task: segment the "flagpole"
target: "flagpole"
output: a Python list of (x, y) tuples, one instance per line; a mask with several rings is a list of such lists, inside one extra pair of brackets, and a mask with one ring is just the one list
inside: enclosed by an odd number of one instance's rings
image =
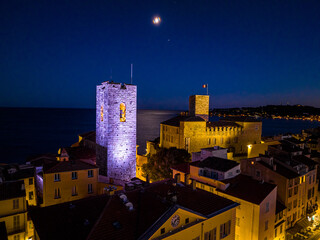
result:
[(207, 85), (207, 96), (208, 94), (208, 83)]

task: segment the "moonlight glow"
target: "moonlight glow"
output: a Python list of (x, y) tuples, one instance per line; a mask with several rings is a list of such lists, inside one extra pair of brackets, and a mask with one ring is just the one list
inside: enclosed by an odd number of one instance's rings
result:
[(154, 17), (153, 20), (153, 24), (158, 25), (161, 23), (161, 18), (157, 16), (158, 17)]

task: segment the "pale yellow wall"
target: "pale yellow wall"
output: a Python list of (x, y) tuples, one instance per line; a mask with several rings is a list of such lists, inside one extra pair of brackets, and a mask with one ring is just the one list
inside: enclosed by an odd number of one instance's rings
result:
[[(78, 179), (72, 180), (72, 171), (68, 172), (59, 172), (61, 181), (54, 182), (54, 173), (44, 174), (43, 179), (43, 202), (42, 206), (47, 206), (61, 203), (76, 200), (95, 195), (97, 194), (98, 173), (98, 169), (92, 169), (94, 172), (94, 176), (88, 179), (88, 170), (78, 170)], [(55, 188), (60, 188), (61, 198), (55, 198)], [(73, 186), (76, 186), (78, 195), (72, 197), (72, 190)], [(88, 184), (92, 184), (93, 188), (93, 193), (88, 193)]]
[[(20, 235), (20, 239), (24, 239), (28, 236), (27, 221), (27, 214), (26, 201), (25, 197), (21, 197), (19, 198), (9, 199), (0, 201), (0, 222), (5, 222), (8, 236), (8, 240), (13, 240), (15, 235)], [(18, 229), (14, 229), (14, 218), (15, 216), (19, 216), (19, 225)], [(15, 209), (13, 209), (13, 201), (14, 199), (18, 199), (19, 201), (19, 208)], [(32, 232), (28, 234), (32, 236)]]
[(143, 175), (142, 177), (143, 172), (142, 169), (143, 164), (146, 164), (147, 162), (147, 156), (144, 156), (136, 154), (136, 177), (144, 181), (146, 181), (146, 179)]
[(248, 240), (246, 239), (255, 240), (259, 240), (259, 235), (260, 221), (259, 217), (260, 213), (260, 209), (258, 205), (254, 204), (221, 192), (215, 191), (215, 194), (226, 198), (239, 203), (240, 205), (236, 210), (236, 218), (240, 218), (240, 222), (239, 226), (236, 226), (235, 233), (235, 234), (239, 236), (238, 238), (236, 235), (236, 239), (243, 240)]
[(247, 153), (249, 144), (261, 143), (261, 135), (262, 123), (260, 122), (241, 123), (241, 127), (207, 127), (205, 122), (200, 121), (198, 122), (180, 122), (180, 127), (177, 127), (161, 124), (160, 131), (160, 146), (165, 148), (176, 147), (182, 149), (186, 149), (186, 139), (190, 138), (190, 144), (188, 150), (189, 153), (198, 152), (203, 148), (218, 146), (225, 148), (233, 148), (236, 154), (241, 153)]
[[(288, 208), (286, 214), (286, 227), (287, 229), (293, 226), (301, 218), (306, 215), (308, 189), (312, 188), (317, 189), (317, 181), (309, 183), (309, 176), (316, 175), (316, 170), (313, 170), (306, 174), (295, 179), (290, 180), (286, 178), (274, 171), (261, 165), (255, 158), (250, 159), (246, 159), (241, 161), (241, 173), (252, 176), (254, 179), (261, 180), (272, 183), (276, 184), (278, 189), (278, 200), (282, 203)], [(314, 196), (309, 201), (314, 203), (316, 195), (316, 189)], [(294, 188), (298, 186), (298, 193), (294, 195)], [(255, 176), (258, 169), (260, 172), (260, 177)], [(294, 209), (293, 205), (295, 200), (297, 201), (297, 205)], [(293, 196), (289, 197), (289, 193), (290, 189), (292, 191), (292, 195)], [(294, 214), (296, 214), (296, 218), (294, 222), (293, 220)]]
[[(184, 226), (182, 230), (174, 234), (172, 234), (162, 239), (174, 240), (189, 239), (193, 239), (197, 237), (200, 239), (204, 239), (204, 234), (210, 231), (216, 227), (216, 233), (217, 239), (220, 239), (220, 225), (227, 222), (231, 219), (231, 230), (229, 235), (222, 239), (228, 240), (235, 239), (235, 208), (226, 211), (211, 218), (207, 219), (203, 217), (187, 211), (180, 209), (177, 210), (158, 230), (150, 239), (153, 239), (161, 236), (160, 230), (165, 227), (167, 233), (170, 231), (181, 228), (184, 224)], [(172, 217), (177, 214), (180, 216), (180, 223), (175, 229), (171, 225), (171, 221)], [(185, 226), (185, 219), (189, 217), (189, 223), (195, 223), (194, 225), (190, 226)], [(196, 223), (198, 218), (203, 221)]]
[[(29, 177), (31, 178), (24, 178), (23, 181), (24, 179), (24, 183), (26, 194), (26, 199), (28, 203), (29, 206), (36, 206), (37, 204), (37, 195), (35, 185), (35, 181), (34, 177)], [(33, 199), (30, 199), (29, 197), (29, 193), (32, 192), (33, 192)], [(33, 184), (30, 185), (29, 183), (29, 179), (32, 179)]]
[[(266, 236), (267, 238), (268, 239), (273, 239), (274, 237), (274, 232), (276, 207), (277, 191), (277, 187), (260, 203), (259, 230), (259, 239), (265, 239)], [(265, 222), (268, 221), (268, 228), (269, 229), (265, 230)], [(267, 203), (269, 203), (269, 210), (268, 212), (266, 211)]]
[(260, 153), (261, 154), (265, 154), (265, 150), (266, 151), (268, 150), (268, 146), (273, 145), (280, 144), (280, 142), (276, 141), (272, 141), (270, 142), (266, 142), (254, 144), (250, 144), (248, 147), (248, 158), (258, 157)]

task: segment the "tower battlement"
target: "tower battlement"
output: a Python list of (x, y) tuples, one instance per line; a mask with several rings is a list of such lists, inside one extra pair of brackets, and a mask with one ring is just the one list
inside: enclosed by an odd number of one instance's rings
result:
[(136, 176), (136, 119), (137, 103), (136, 99), (137, 93), (137, 86), (133, 85), (117, 83), (107, 81), (97, 86), (96, 93), (96, 133), (97, 153), (97, 164), (100, 169), (100, 174), (107, 176), (114, 179), (119, 179), (127, 181)]
[(201, 117), (207, 121), (208, 121), (209, 115), (209, 95), (193, 95), (189, 97), (189, 115), (192, 116), (197, 116)]

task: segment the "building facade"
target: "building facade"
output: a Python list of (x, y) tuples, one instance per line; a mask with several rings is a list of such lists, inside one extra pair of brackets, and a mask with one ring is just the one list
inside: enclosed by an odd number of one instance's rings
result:
[(99, 172), (97, 167), (93, 165), (84, 162), (78, 161), (74, 162), (70, 161), (57, 161), (56, 163), (45, 166), (41, 169), (38, 168), (37, 177), (37, 191), (39, 196), (40, 202), (41, 207), (49, 206), (66, 202), (68, 202), (88, 197), (98, 195), (98, 178)]
[[(0, 183), (0, 223), (4, 222), (5, 229), (0, 229), (1, 230), (6, 232), (6, 236), (8, 240), (16, 240), (33, 239), (33, 225), (32, 221), (27, 219), (27, 204), (25, 190), (23, 181), (10, 181), (8, 182)], [(3, 233), (0, 234), (3, 236)]]
[(204, 96), (196, 95), (190, 97), (189, 115), (183, 116), (178, 116), (161, 123), (160, 128), (160, 146), (166, 148), (175, 147), (181, 149), (186, 149), (189, 153), (198, 152), (202, 149), (217, 146), (223, 147), (236, 154), (244, 154), (248, 152), (248, 145), (259, 143), (261, 142), (262, 122), (251, 118), (226, 118), (218, 121), (210, 122), (207, 120), (209, 116), (209, 96)]
[[(214, 162), (215, 159), (209, 157), (201, 162), (188, 163), (179, 165), (172, 168), (174, 177), (184, 182), (188, 182), (200, 189), (207, 191), (215, 195), (218, 195), (233, 201), (239, 203), (236, 212), (235, 240), (242, 240), (250, 239), (254, 240), (267, 240), (273, 239), (275, 230), (276, 218), (276, 210), (277, 186), (272, 184), (262, 183), (251, 178), (240, 174), (239, 164), (233, 161), (224, 159), (226, 163), (209, 163), (210, 158)], [(212, 172), (217, 172), (218, 168), (226, 174), (216, 175), (212, 175)]]
[(136, 176), (136, 118), (137, 104), (136, 100), (137, 92), (137, 88), (135, 85), (131, 85), (109, 82), (103, 82), (102, 84), (97, 86), (96, 101), (96, 136), (97, 150), (96, 161), (102, 175), (108, 176), (110, 178), (128, 181)]

